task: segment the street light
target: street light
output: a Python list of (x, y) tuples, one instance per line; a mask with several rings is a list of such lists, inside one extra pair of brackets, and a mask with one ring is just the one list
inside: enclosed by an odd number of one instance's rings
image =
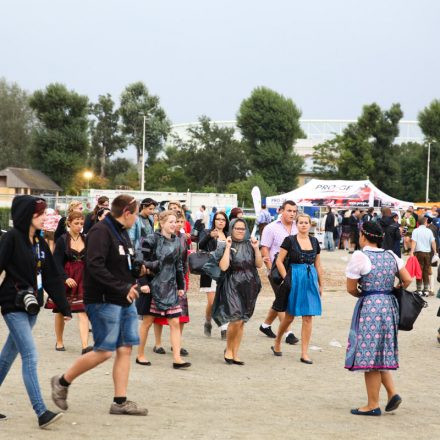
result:
[(89, 190), (89, 183), (90, 181), (93, 177), (93, 172), (88, 170), (85, 170), (83, 174), (84, 179), (87, 181), (87, 190)]
[(431, 142), (428, 142), (428, 149), (427, 166), (427, 170), (426, 189), (426, 194), (425, 201), (428, 202), (429, 202), (429, 188), (430, 170), (430, 158)]
[(146, 126), (146, 116), (144, 113), (143, 118), (143, 137), (142, 152), (141, 171), (141, 192), (144, 192), (144, 188), (145, 170), (145, 146)]

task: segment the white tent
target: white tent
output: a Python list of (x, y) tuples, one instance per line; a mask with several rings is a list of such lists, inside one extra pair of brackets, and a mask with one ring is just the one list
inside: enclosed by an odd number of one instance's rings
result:
[(267, 207), (277, 208), (286, 200), (291, 200), (300, 206), (319, 206), (352, 207), (388, 207), (396, 209), (407, 209), (412, 203), (399, 200), (387, 195), (376, 187), (368, 180), (355, 181), (337, 180), (323, 180), (313, 179), (301, 187), (287, 193), (280, 195), (265, 198)]

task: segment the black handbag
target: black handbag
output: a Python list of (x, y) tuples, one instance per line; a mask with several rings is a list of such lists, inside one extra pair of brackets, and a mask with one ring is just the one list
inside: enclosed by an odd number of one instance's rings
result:
[[(272, 283), (276, 286), (280, 286), (283, 281), (283, 279), (280, 274), (276, 264), (279, 254), (280, 253), (276, 253), (270, 270), (269, 276), (270, 278)], [(290, 266), (290, 251), (289, 251), (286, 256), (283, 263), (287, 273)], [(293, 246), (292, 236), (289, 236), (289, 237), (291, 241), (291, 245)]]
[(189, 269), (192, 274), (200, 275), (205, 272), (203, 272), (203, 266), (208, 262), (210, 257), (210, 253), (205, 251), (197, 251), (199, 252), (191, 253), (188, 257), (188, 261)]
[(401, 285), (393, 288), (393, 293), (396, 297), (399, 305), (399, 320), (398, 329), (404, 331), (411, 331), (416, 320), (421, 312), (422, 309), (427, 307), (428, 303), (418, 294), (414, 292), (410, 292), (402, 287), (399, 287), (403, 284), (398, 270), (397, 276)]

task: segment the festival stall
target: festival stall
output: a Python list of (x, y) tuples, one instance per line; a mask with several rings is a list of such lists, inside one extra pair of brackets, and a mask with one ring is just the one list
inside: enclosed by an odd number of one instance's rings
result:
[(287, 193), (266, 198), (266, 205), (271, 208), (278, 208), (286, 200), (293, 200), (298, 206), (311, 207), (331, 206), (337, 208), (348, 208), (389, 207), (393, 210), (399, 210), (406, 209), (413, 204), (409, 202), (402, 201), (394, 198), (384, 193), (368, 180), (355, 181), (337, 180), (323, 180), (313, 179), (301, 187)]
[(395, 211), (407, 209), (412, 203), (399, 200), (392, 197), (384, 193), (368, 180), (357, 181), (335, 180), (323, 180), (313, 179), (301, 187), (287, 193), (266, 198), (266, 206), (274, 212), (285, 200), (292, 200), (306, 213), (310, 215), (312, 219), (312, 231), (318, 239), (321, 245), (323, 244), (323, 232), (320, 226), (328, 206), (333, 207), (338, 210), (360, 208), (362, 209), (388, 207)]

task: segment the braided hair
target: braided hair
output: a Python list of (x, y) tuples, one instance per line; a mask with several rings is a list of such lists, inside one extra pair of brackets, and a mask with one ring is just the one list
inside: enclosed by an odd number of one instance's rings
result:
[(362, 223), (361, 233), (370, 243), (374, 243), (381, 248), (384, 235), (382, 228), (378, 223), (370, 221)]

